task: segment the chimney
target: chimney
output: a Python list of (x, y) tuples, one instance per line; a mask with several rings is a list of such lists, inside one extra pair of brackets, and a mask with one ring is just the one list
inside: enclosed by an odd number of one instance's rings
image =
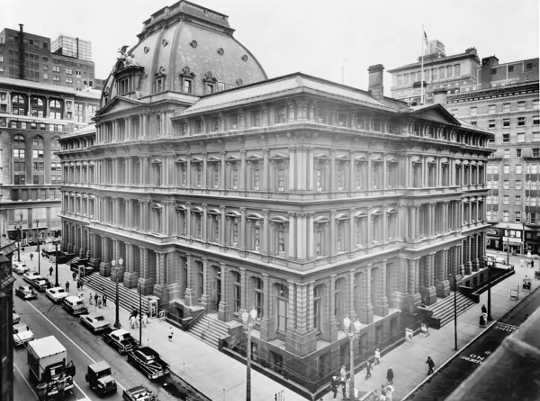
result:
[(444, 89), (433, 90), (433, 103), (436, 104), (446, 105), (447, 101), (447, 91), (448, 90)]
[(384, 67), (381, 63), (376, 65), (373, 65), (368, 68), (369, 76), (369, 80), (368, 89), (372, 97), (380, 101), (383, 97), (383, 75)]
[(25, 79), (25, 58), (24, 43), (24, 39), (23, 24), (19, 24), (20, 29), (19, 34), (18, 41), (19, 41), (18, 45), (18, 49), (19, 55), (18, 53), (19, 69), (19, 79)]

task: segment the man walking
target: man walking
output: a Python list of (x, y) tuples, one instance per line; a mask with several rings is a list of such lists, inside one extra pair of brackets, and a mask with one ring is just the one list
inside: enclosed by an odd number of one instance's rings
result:
[(69, 288), (70, 286), (69, 281), (66, 281), (65, 286), (66, 292), (70, 293), (69, 292)]
[(392, 367), (387, 370), (387, 372), (386, 376), (388, 384), (392, 385), (393, 383), (394, 375)]
[(102, 298), (103, 298), (103, 306), (106, 307), (107, 297), (105, 293)]
[(49, 268), (49, 274), (51, 277), (53, 272), (53, 268), (51, 265)]
[(428, 371), (427, 375), (429, 376), (429, 375), (433, 374), (434, 370), (435, 364), (431, 357), (429, 356), (428, 355), (426, 362), (425, 362), (428, 366)]
[(376, 348), (374, 352), (374, 364), (376, 365), (380, 364), (381, 359), (380, 350), (379, 348)]
[(366, 380), (370, 378), (372, 375), (372, 363), (371, 359), (367, 361), (366, 368), (366, 374), (365, 378)]

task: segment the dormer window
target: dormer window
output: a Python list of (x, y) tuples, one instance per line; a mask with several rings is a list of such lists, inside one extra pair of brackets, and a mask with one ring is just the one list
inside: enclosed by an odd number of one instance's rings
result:
[(204, 76), (203, 81), (204, 93), (207, 94), (211, 94), (216, 92), (218, 88), (218, 83), (217, 79), (213, 76), (212, 72), (208, 71)]
[(215, 92), (216, 91), (216, 87), (215, 84), (207, 82), (206, 82), (204, 86), (205, 88), (205, 94), (210, 94)]
[(154, 85), (154, 93), (159, 93), (163, 91), (164, 89), (165, 77), (163, 76), (159, 76), (155, 78)]
[(193, 92), (193, 80), (195, 76), (196, 75), (192, 72), (191, 72), (190, 68), (186, 66), (182, 69), (182, 73), (180, 74), (181, 90), (184, 93), (188, 94), (192, 94)]
[(120, 79), (118, 82), (118, 92), (121, 96), (129, 94), (131, 92), (130, 87), (130, 78), (128, 77), (127, 77)]

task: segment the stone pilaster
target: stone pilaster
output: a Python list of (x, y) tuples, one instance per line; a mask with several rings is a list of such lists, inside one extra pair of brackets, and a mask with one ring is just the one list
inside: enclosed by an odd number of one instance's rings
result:
[(375, 297), (374, 313), (380, 316), (384, 316), (388, 314), (388, 299), (386, 293), (386, 265), (387, 263), (385, 259), (376, 270), (377, 274), (376, 280)]

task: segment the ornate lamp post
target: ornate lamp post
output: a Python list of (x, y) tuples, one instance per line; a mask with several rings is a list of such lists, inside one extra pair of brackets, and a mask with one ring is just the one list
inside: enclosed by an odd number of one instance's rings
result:
[(142, 286), (141, 282), (138, 282), (139, 303), (139, 345), (142, 346)]
[(246, 362), (246, 401), (251, 401), (251, 338), (251, 331), (254, 324), (257, 318), (257, 309), (252, 309), (249, 311), (242, 311), (242, 320), (246, 329), (247, 333), (247, 339)]
[(20, 262), (21, 261), (20, 256), (20, 244), (22, 239), (21, 234), (21, 226), (15, 226), (15, 228), (17, 231), (17, 240), (18, 238), (17, 246), (18, 244), (17, 250), (17, 254), (18, 262)]
[(37, 240), (38, 266), (38, 274), (40, 274), (40, 247), (41, 237), (39, 229), (39, 220), (37, 219), (36, 218), (37, 236)]
[(123, 264), (123, 259), (119, 257), (118, 261), (118, 265), (116, 265), (116, 261), (112, 259), (111, 264), (114, 272), (115, 282), (115, 320), (114, 327), (117, 329), (121, 327), (119, 316), (119, 273)]
[(493, 262), (486, 257), (486, 261), (488, 273), (488, 310), (487, 314), (488, 314), (487, 320), (492, 322), (491, 307), (491, 269)]
[(57, 287), (59, 286), (58, 275), (58, 240), (56, 240), (54, 241), (55, 249), (55, 267), (56, 265), (55, 272), (55, 286)]
[(343, 321), (344, 329), (349, 338), (350, 362), (350, 375), (349, 396), (349, 400), (355, 400), (355, 393), (354, 395), (355, 386), (354, 381), (355, 383), (354, 374), (355, 376), (354, 367), (354, 339), (359, 333), (361, 329), (361, 323), (357, 318), (353, 323), (349, 317), (345, 317)]

